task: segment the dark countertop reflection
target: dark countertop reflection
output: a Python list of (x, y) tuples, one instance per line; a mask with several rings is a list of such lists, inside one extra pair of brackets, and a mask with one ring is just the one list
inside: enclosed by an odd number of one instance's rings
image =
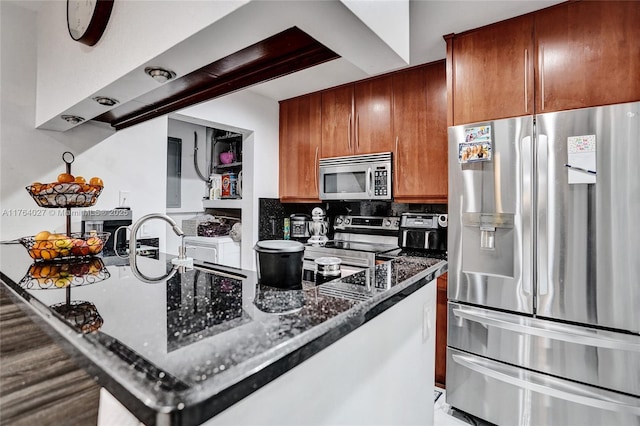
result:
[[(318, 286), (306, 281), (300, 290), (281, 290), (258, 285), (255, 272), (216, 265), (190, 270), (153, 284), (143, 282), (135, 278), (126, 262), (113, 258), (104, 258), (103, 280), (90, 280), (71, 273), (74, 284), (59, 288), (55, 285), (65, 266), (55, 270), (36, 268), (22, 246), (2, 245), (0, 249), (0, 278), (13, 292), (13, 299), (29, 306), (41, 326), (57, 333), (66, 350), (73, 351), (84, 367), (92, 371), (100, 382), (143, 422), (155, 423), (159, 412), (167, 413), (169, 423), (198, 424), (213, 416), (316, 353), (445, 272), (446, 260), (412, 257), (398, 258), (362, 272)], [(147, 276), (162, 276), (171, 271), (170, 257), (161, 254), (158, 260), (139, 257), (139, 268)], [(40, 285), (47, 273), (54, 284)], [(74, 311), (73, 306), (91, 306), (80, 313)], [(77, 266), (74, 273), (81, 274), (83, 269)]]

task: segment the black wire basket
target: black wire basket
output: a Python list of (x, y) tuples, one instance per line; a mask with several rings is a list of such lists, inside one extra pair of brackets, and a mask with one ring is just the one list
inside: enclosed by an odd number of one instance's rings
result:
[(93, 303), (85, 301), (70, 301), (72, 302), (53, 305), (50, 307), (59, 314), (76, 329), (85, 334), (98, 331), (104, 322), (97, 309)]
[(86, 258), (60, 262), (35, 263), (30, 266), (28, 271), (18, 284), (25, 289), (58, 289), (70, 287), (84, 286), (100, 282), (110, 278), (110, 274), (103, 262), (100, 258)]
[(46, 261), (54, 261), (68, 259), (84, 258), (97, 255), (102, 252), (104, 245), (110, 236), (110, 232), (99, 232), (93, 231), (85, 233), (72, 233), (68, 235), (63, 234), (52, 236), (46, 239), (36, 239), (36, 236), (24, 237), (17, 240), (27, 249), (29, 256), (37, 262)]
[(96, 202), (103, 189), (103, 186), (71, 182), (73, 183), (62, 183), (34, 184), (26, 187), (26, 189), (35, 201), (40, 207), (53, 208), (92, 207)]

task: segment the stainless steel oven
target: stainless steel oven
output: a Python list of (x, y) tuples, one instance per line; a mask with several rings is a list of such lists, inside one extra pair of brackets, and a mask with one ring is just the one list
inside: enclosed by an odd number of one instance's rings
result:
[(338, 157), (319, 159), (319, 198), (323, 200), (392, 200), (392, 155), (389, 151), (385, 153)]
[(340, 269), (343, 277), (375, 266), (377, 254), (398, 248), (399, 217), (391, 217), (351, 216), (341, 215), (335, 217), (333, 221), (334, 238), (323, 245), (306, 244), (303, 261), (303, 276), (305, 280), (315, 281), (315, 264), (314, 260), (320, 257), (336, 257), (341, 259)]

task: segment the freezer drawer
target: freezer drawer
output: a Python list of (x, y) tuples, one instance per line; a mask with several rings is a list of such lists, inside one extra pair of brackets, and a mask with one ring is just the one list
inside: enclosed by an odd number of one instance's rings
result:
[(475, 354), (546, 373), (621, 392), (625, 392), (640, 397), (640, 336), (569, 325), (556, 322), (453, 303), (449, 303), (448, 312), (448, 346)]
[(451, 406), (498, 425), (575, 425), (588, 426), (617, 425), (636, 426), (640, 425), (640, 398), (617, 393), (545, 375), (448, 348), (447, 355), (447, 387), (446, 400)]

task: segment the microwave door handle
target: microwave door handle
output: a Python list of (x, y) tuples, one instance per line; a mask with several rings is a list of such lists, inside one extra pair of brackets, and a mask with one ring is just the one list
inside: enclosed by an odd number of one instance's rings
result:
[(370, 198), (371, 197), (372, 197), (373, 190), (372, 189), (372, 169), (369, 167), (367, 171), (366, 180), (366, 191)]

